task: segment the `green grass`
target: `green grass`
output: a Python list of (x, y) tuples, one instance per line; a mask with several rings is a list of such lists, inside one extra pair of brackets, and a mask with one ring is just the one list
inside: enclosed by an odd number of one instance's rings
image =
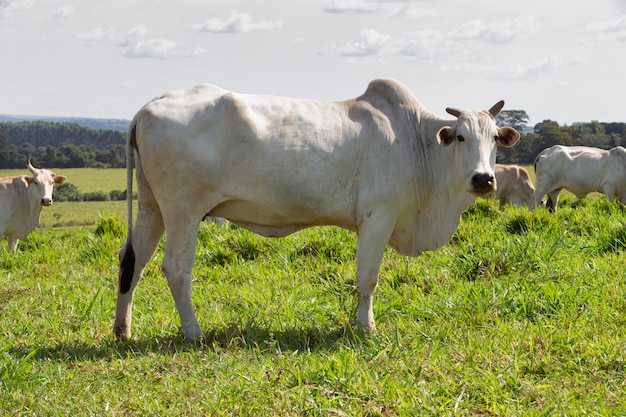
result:
[[(51, 170), (58, 175), (63, 175), (67, 177), (67, 182), (73, 184), (79, 189), (80, 193), (103, 192), (109, 192), (113, 190), (126, 190), (126, 168), (109, 168), (105, 169), (93, 168), (54, 168), (42, 167)], [(0, 177), (27, 175), (31, 175), (25, 167), (24, 169), (0, 169)]]
[[(92, 226), (98, 224), (103, 217), (118, 217), (122, 222), (126, 223), (127, 213), (127, 201), (105, 201), (99, 202), (95, 202), (55, 202), (52, 206), (44, 207), (41, 212), (39, 228), (47, 228), (52, 227), (57, 228), (61, 227)], [(134, 213), (136, 213), (136, 199), (134, 202)]]
[(206, 338), (201, 342), (184, 341), (173, 301), (160, 270), (163, 241), (136, 292), (132, 341), (117, 343), (112, 336), (118, 269), (117, 253), (125, 238), (125, 208), (106, 210), (93, 226), (35, 229), (13, 255), (0, 247), (0, 409), (3, 415), (210, 416), (515, 416), (626, 415), (626, 286), (623, 281), (626, 240), (626, 207), (603, 198), (576, 200), (564, 197), (555, 216), (542, 209), (533, 212), (482, 200), (465, 212), (459, 229), (450, 244), (416, 258), (401, 257), (389, 249), (384, 256), (375, 304), (378, 332), (369, 336), (353, 331), (356, 299), (354, 277), (356, 243), (354, 234), (335, 228), (312, 228), (281, 239), (265, 239), (234, 226), (201, 225), (193, 283), (193, 301)]

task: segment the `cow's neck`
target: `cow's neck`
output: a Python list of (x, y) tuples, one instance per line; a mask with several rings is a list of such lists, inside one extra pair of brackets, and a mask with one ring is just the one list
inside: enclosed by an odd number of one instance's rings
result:
[(437, 142), (436, 134), (442, 127), (454, 125), (455, 121), (443, 119), (429, 113), (425, 112), (419, 120), (417, 146), (412, 148), (415, 153), (413, 169), (415, 197), (411, 205), (400, 217), (390, 244), (401, 253), (415, 256), (425, 250), (432, 250), (446, 243), (457, 228), (462, 211), (476, 199), (465, 190), (465, 179), (462, 173), (458, 172), (455, 165), (455, 145), (446, 146)]

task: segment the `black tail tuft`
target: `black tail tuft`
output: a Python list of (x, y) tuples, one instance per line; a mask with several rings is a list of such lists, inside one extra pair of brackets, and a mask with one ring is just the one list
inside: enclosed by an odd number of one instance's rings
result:
[(131, 243), (128, 242), (125, 249), (125, 253), (123, 258), (120, 264), (119, 281), (119, 290), (121, 294), (126, 294), (130, 289), (134, 273), (135, 265), (135, 255), (134, 250)]

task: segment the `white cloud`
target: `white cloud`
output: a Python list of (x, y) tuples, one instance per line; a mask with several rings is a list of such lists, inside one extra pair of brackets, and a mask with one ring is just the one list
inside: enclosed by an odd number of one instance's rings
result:
[(397, 37), (381, 33), (373, 29), (364, 29), (359, 32), (359, 39), (343, 45), (332, 45), (318, 50), (319, 55), (335, 55), (347, 57), (398, 56), (425, 58), (441, 57), (454, 55), (455, 60), (475, 60), (481, 56), (481, 49), (471, 42), (481, 42), (497, 44), (504, 44), (511, 43), (518, 37), (530, 35), (536, 32), (534, 17), (521, 17), (511, 21), (502, 21), (486, 23), (476, 19), (468, 22), (457, 29), (445, 32), (437, 29), (426, 29), (403, 34)]
[(325, 4), (323, 8), (326, 12), (331, 13), (341, 13), (348, 12), (367, 13), (377, 11), (379, 8), (379, 6), (370, 2), (363, 0), (328, 0)]
[(22, 11), (29, 9), (33, 4), (33, 0), (0, 0), (0, 18), (9, 18)]
[(95, 43), (102, 40), (112, 40), (116, 29), (112, 28), (104, 29), (106, 28), (97, 28), (89, 32), (77, 36), (79, 39), (91, 44)]
[(401, 5), (394, 10), (391, 14), (393, 16), (404, 17), (410, 19), (415, 19), (434, 18), (442, 16), (440, 13), (432, 9), (427, 8), (422, 5), (408, 4), (410, 5)]
[(399, 52), (402, 56), (414, 57), (422, 59), (431, 59), (439, 57), (454, 56), (456, 61), (463, 61), (466, 54), (471, 54), (470, 49), (464, 44), (449, 37), (443, 36), (440, 31), (427, 29), (409, 33), (404, 35), (398, 39), (397, 43), (400, 47)]
[(139, 25), (128, 32), (119, 46), (127, 48), (123, 56), (130, 58), (148, 58), (165, 59), (183, 57), (190, 57), (205, 54), (207, 50), (199, 46), (195, 46), (190, 48), (170, 40), (157, 38), (148, 38), (149, 32), (145, 25)]
[(54, 13), (54, 17), (65, 18), (69, 18), (74, 16), (76, 12), (76, 8), (73, 6), (66, 6), (68, 5), (57, 8)]
[(623, 15), (618, 18), (610, 21), (602, 22), (595, 22), (588, 25), (582, 30), (585, 32), (591, 34), (591, 37), (583, 42), (584, 44), (589, 46), (611, 44), (626, 41), (626, 15)]
[(536, 79), (543, 74), (583, 64), (586, 62), (584, 58), (576, 57), (565, 59), (555, 56), (540, 58), (527, 64), (514, 64), (489, 68), (485, 70), (493, 74), (493, 78), (514, 81), (524, 81)]
[(229, 18), (225, 19), (221, 19), (217, 18), (207, 19), (204, 23), (193, 25), (193, 29), (199, 32), (220, 33), (247, 33), (255, 31), (270, 31), (281, 28), (283, 23), (282, 21), (269, 21), (263, 20), (255, 22), (249, 14), (245, 13), (240, 13), (233, 9)]
[(514, 20), (497, 21), (486, 23), (479, 19), (472, 20), (463, 25), (456, 31), (450, 34), (452, 38), (469, 40), (473, 39), (490, 43), (510, 43), (517, 37), (531, 35), (536, 33), (536, 22), (533, 16), (521, 17)]
[(390, 17), (402, 17), (410, 19), (415, 19), (430, 18), (440, 16), (440, 14), (432, 9), (424, 6), (423, 2), (412, 0), (327, 0), (322, 9), (330, 14), (364, 14), (368, 13), (381, 12)]
[(347, 57), (363, 57), (377, 55), (385, 55), (391, 53), (395, 48), (395, 44), (394, 40), (391, 36), (383, 34), (373, 29), (364, 29), (360, 31), (361, 39), (342, 46), (331, 45), (330, 47), (320, 49), (318, 52), (322, 55), (337, 55)]

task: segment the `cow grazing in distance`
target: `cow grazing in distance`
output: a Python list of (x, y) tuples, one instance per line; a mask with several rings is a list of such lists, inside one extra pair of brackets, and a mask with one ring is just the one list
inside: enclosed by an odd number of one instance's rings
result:
[(530, 206), (531, 210), (542, 201), (543, 196), (547, 194), (546, 207), (556, 213), (559, 195), (562, 189), (566, 189), (579, 198), (585, 197), (588, 193), (595, 192), (604, 193), (609, 200), (616, 198), (623, 203), (626, 203), (626, 149), (620, 146), (607, 150), (592, 147), (555, 145), (542, 151), (536, 158), (534, 164), (536, 176), (536, 188), (532, 198)]
[(128, 238), (120, 253), (119, 287), (114, 332), (119, 339), (130, 338), (133, 295), (145, 267), (165, 230), (167, 240), (162, 266), (175, 301), (185, 336), (192, 339), (204, 336), (191, 305), (191, 282), (199, 223), (206, 215), (222, 218), (266, 237), (281, 237), (311, 226), (335, 225), (358, 233), (356, 277), (358, 296), (357, 326), (369, 332), (375, 328), (372, 302), (382, 258), (387, 244), (403, 255), (414, 256), (445, 244), (456, 230), (464, 208), (495, 189), (494, 169), (497, 143), (512, 147), (521, 136), (513, 128), (496, 126), (495, 117), (505, 103), (500, 101), (488, 111), (462, 111), (451, 107), (446, 110), (456, 118), (445, 120), (427, 111), (403, 85), (391, 80), (373, 80), (363, 95), (346, 101), (326, 102), (281, 97), (239, 94), (210, 85), (169, 92), (150, 101), (135, 116), (129, 128), (127, 161), (129, 196), (131, 196), (133, 157), (135, 162), (138, 191), (138, 211), (134, 229), (129, 198)]
[(40, 214), (43, 206), (48, 206), (53, 203), (52, 194), (54, 184), (62, 184), (67, 178), (45, 169), (38, 169), (33, 167), (28, 156), (27, 167), (33, 176), (19, 176), (0, 178), (0, 237), (6, 235), (8, 239), (8, 248), (12, 251), (16, 251), (19, 240), (25, 238), (39, 223)]
[(516, 206), (529, 205), (531, 199), (535, 189), (529, 175), (527, 170), (517, 165), (513, 165), (495, 164), (495, 176), (497, 185), (497, 189), (494, 194), (495, 198), (499, 200), (501, 207), (510, 202)]

